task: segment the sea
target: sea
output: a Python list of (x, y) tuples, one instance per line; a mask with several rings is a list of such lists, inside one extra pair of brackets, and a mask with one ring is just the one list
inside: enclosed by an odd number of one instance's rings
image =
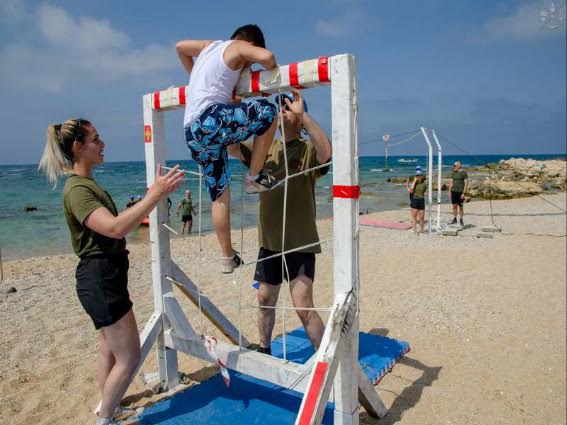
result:
[[(0, 254), (3, 261), (36, 256), (72, 253), (69, 233), (63, 215), (61, 203), (62, 182), (55, 190), (37, 169), (37, 164), (21, 165), (0, 165)], [(387, 169), (384, 156), (367, 156), (359, 158), (359, 179), (361, 188), (360, 211), (365, 213), (398, 209), (408, 205), (408, 196), (405, 186), (388, 182), (389, 178), (411, 176), (418, 164), (427, 170), (427, 156), (389, 156)], [(131, 196), (143, 196), (146, 188), (145, 162), (108, 162), (97, 167), (94, 172), (94, 179), (111, 194), (119, 210), (123, 209)], [(230, 166), (234, 176), (231, 185), (231, 226), (235, 228), (256, 226), (257, 196), (243, 193), (241, 182), (246, 171), (238, 161), (232, 160)], [(565, 155), (504, 155), (464, 156), (444, 156), (443, 173), (450, 171), (450, 165), (457, 159), (462, 161), (464, 168), (478, 166), (514, 157), (532, 158), (538, 160), (565, 158)], [(332, 216), (332, 170), (318, 181), (316, 189), (317, 214), (319, 218)], [(185, 187), (192, 190), (195, 209), (201, 204), (201, 229), (203, 233), (211, 232), (210, 208), (211, 202), (203, 187), (202, 202), (199, 202), (199, 178), (189, 175)], [(181, 189), (170, 196), (172, 203), (170, 222), (171, 228), (179, 228), (179, 219), (174, 213), (185, 192)], [(127, 237), (129, 242), (149, 241), (148, 227), (140, 226)], [(192, 160), (168, 161), (169, 166), (179, 163), (182, 169), (197, 171), (196, 165)], [(194, 222), (194, 231), (199, 227), (199, 217)]]

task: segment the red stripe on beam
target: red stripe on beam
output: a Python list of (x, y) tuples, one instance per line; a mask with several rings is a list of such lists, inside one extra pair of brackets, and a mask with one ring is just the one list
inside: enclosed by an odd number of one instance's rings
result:
[(339, 198), (358, 199), (360, 195), (360, 186), (349, 186), (333, 185), (333, 198)]
[(302, 415), (299, 421), (299, 425), (306, 425), (311, 424), (315, 410), (326, 374), (328, 367), (328, 363), (324, 362), (318, 362), (315, 367), (314, 376), (308, 391)]
[(329, 82), (329, 67), (328, 58), (327, 56), (323, 56), (318, 58), (318, 77), (320, 82)]
[(253, 71), (251, 74), (251, 91), (254, 93), (256, 93), (260, 91), (260, 83), (259, 81), (260, 71)]
[(295, 87), (299, 86), (298, 65), (298, 63), (291, 63), (289, 66), (289, 74), (290, 86)]
[(186, 103), (186, 93), (185, 95), (186, 90), (186, 86), (183, 86), (179, 88), (179, 104), (181, 105), (185, 105)]
[(153, 96), (154, 104), (154, 108), (155, 110), (159, 110), (161, 105), (160, 104), (160, 92), (154, 92)]

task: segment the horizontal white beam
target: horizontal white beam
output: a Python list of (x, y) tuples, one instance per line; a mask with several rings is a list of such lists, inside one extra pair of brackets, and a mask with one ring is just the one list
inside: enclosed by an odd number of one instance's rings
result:
[[(305, 390), (309, 374), (307, 369), (312, 365), (303, 365), (287, 361), (254, 351), (241, 348), (235, 345), (229, 344), (222, 341), (218, 341), (215, 348), (218, 357), (228, 368), (250, 376), (301, 392)], [(166, 346), (212, 363), (217, 363), (209, 354), (202, 338), (185, 338), (178, 335), (173, 331), (166, 331), (165, 336)]]
[[(320, 57), (319, 58), (278, 66), (271, 70), (258, 71), (244, 70), (241, 75), (236, 87), (236, 95), (243, 97), (250, 97), (275, 93), (292, 89), (301, 89), (330, 84), (330, 67), (331, 57)], [(165, 90), (157, 91), (146, 95), (152, 106), (152, 110), (166, 110), (177, 109), (185, 106), (187, 86), (176, 87), (172, 86)]]

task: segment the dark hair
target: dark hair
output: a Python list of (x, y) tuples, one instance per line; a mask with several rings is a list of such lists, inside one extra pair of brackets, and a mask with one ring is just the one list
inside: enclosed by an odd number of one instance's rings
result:
[(264, 36), (262, 31), (257, 25), (253, 24), (249, 24), (240, 27), (236, 29), (230, 38), (232, 40), (240, 40), (252, 42), (253, 45), (259, 47), (266, 48)]

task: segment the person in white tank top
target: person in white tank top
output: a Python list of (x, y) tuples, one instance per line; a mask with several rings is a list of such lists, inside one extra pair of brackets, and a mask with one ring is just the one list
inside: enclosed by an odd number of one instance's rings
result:
[(212, 220), (222, 251), (221, 267), (223, 273), (230, 273), (241, 264), (240, 256), (232, 247), (230, 228), (230, 171), (228, 167), (227, 145), (240, 143), (254, 136), (253, 145), (254, 149), (249, 172), (244, 181), (246, 191), (251, 194), (273, 189), (279, 182), (263, 170), (265, 159), (275, 135), (277, 124), (277, 109), (272, 103), (262, 98), (241, 102), (233, 98), (233, 93), (243, 68), (258, 63), (268, 70), (277, 66), (273, 53), (266, 49), (263, 33), (257, 25), (246, 25), (237, 29), (228, 41), (196, 40), (185, 40), (177, 42), (176, 49), (180, 60), (190, 77), (186, 98), (184, 125), (187, 145), (194, 160), (201, 165), (205, 177), (204, 181), (212, 201)]

